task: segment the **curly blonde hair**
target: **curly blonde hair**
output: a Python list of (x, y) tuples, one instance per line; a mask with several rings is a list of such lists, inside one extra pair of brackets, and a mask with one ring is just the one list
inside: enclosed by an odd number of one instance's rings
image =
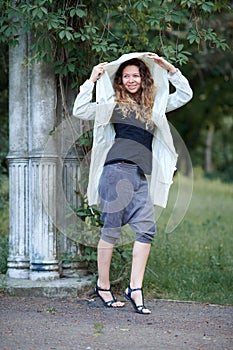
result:
[[(155, 96), (155, 88), (153, 79), (150, 72), (148, 68), (144, 62), (136, 58), (135, 58), (122, 63), (118, 69), (115, 76), (113, 85), (116, 95), (116, 99), (125, 119), (127, 117), (131, 111), (136, 111), (136, 119), (138, 119), (146, 124), (146, 128), (153, 128), (155, 125), (152, 119), (152, 110), (154, 102)], [(137, 94), (130, 94), (125, 88), (123, 84), (122, 77), (123, 70), (128, 66), (132, 66), (133, 65), (138, 67), (142, 83), (141, 84), (141, 88)]]

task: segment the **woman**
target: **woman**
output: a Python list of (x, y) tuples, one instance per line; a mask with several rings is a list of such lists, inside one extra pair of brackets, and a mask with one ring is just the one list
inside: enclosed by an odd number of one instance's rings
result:
[[(130, 301), (137, 313), (148, 314), (152, 312), (145, 307), (142, 288), (145, 269), (149, 254), (152, 240), (156, 232), (153, 204), (157, 204), (165, 207), (168, 193), (175, 167), (177, 156), (175, 152), (165, 112), (180, 107), (189, 101), (193, 94), (187, 80), (175, 66), (153, 53), (136, 53), (124, 55), (119, 59), (108, 64), (104, 63), (99, 64), (93, 68), (90, 79), (81, 86), (73, 108), (73, 114), (83, 119), (95, 119), (93, 147), (89, 179), (88, 194), (89, 204), (100, 204), (104, 223), (98, 247), (98, 278), (95, 289), (96, 293), (107, 307), (123, 307), (124, 303), (116, 300), (111, 290), (109, 277), (112, 254), (115, 243), (121, 233), (122, 225), (129, 224), (136, 234), (133, 250), (132, 266), (129, 286), (124, 293), (125, 298)], [(97, 81), (96, 103), (91, 103), (93, 87)], [(173, 94), (169, 94), (168, 80), (177, 88)]]

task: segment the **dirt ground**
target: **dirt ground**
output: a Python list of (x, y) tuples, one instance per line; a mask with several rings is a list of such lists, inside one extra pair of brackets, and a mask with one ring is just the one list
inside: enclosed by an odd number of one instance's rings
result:
[(0, 350), (63, 350), (77, 350), (136, 349), (174, 350), (178, 349), (213, 350), (217, 349), (226, 350), (233, 350), (233, 306), (220, 306), (196, 303), (155, 300), (147, 301), (146, 305), (152, 310), (152, 315), (140, 315), (135, 313), (129, 303), (122, 309), (112, 309), (104, 308), (98, 299), (55, 298), (37, 297), (14, 297), (3, 294), (0, 298)]

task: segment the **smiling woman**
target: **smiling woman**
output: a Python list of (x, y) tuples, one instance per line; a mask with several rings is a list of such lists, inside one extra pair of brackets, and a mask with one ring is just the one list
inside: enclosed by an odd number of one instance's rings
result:
[[(132, 305), (137, 313), (144, 314), (151, 314), (150, 310), (145, 307), (142, 288), (145, 269), (151, 246), (156, 230), (153, 204), (158, 200), (159, 194), (164, 198), (160, 203), (163, 207), (167, 190), (170, 185), (177, 158), (165, 115), (166, 109), (171, 110), (180, 107), (190, 100), (192, 96), (192, 91), (186, 78), (169, 62), (155, 54), (141, 53), (123, 55), (120, 59), (109, 64), (102, 63), (94, 67), (89, 80), (80, 87), (80, 92), (75, 101), (73, 115), (85, 119), (95, 119), (95, 126), (89, 182), (89, 188), (97, 188), (98, 194), (94, 200), (90, 194), (94, 192), (89, 189), (88, 194), (89, 205), (100, 204), (102, 215), (103, 225), (98, 246), (98, 278), (94, 291), (106, 307), (123, 307), (124, 303), (115, 299), (110, 286), (110, 267), (114, 245), (121, 234), (122, 227), (127, 224), (131, 227), (136, 234), (133, 250), (133, 255), (130, 282), (123, 295)], [(151, 175), (152, 183), (168, 176), (172, 177), (160, 182), (159, 189), (151, 191), (146, 175)], [(97, 105), (91, 103), (92, 93), (95, 81), (97, 84)], [(173, 83), (177, 91), (169, 96), (168, 81)], [(157, 173), (163, 168), (161, 162), (166, 165), (164, 174)], [(158, 90), (154, 83), (158, 84)]]
[(143, 122), (146, 122), (146, 126), (154, 127), (154, 123), (152, 121), (152, 109), (154, 104), (155, 94), (155, 88), (154, 81), (151, 74), (149, 69), (145, 63), (142, 60), (135, 58), (127, 61), (120, 65), (120, 66), (116, 73), (114, 80), (114, 88), (116, 96), (116, 100), (119, 104), (122, 112), (125, 118), (127, 118), (127, 115), (130, 110), (136, 112), (136, 118)]
[(123, 71), (122, 77), (122, 81), (123, 85), (128, 92), (134, 94), (136, 94), (139, 90), (141, 87), (141, 77), (139, 72), (139, 68), (136, 66), (127, 66)]

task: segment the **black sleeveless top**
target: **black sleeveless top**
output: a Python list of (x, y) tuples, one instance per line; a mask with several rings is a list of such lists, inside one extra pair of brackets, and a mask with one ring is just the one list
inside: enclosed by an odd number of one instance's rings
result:
[(116, 105), (113, 112), (111, 119), (111, 123), (113, 124), (116, 134), (114, 143), (108, 153), (106, 158), (105, 165), (122, 161), (135, 164), (139, 167), (140, 171), (147, 175), (151, 174), (152, 166), (152, 143), (154, 130), (155, 128), (146, 129), (146, 123), (136, 119), (136, 113), (132, 110), (126, 118), (122, 114), (122, 112), (118, 105)]

